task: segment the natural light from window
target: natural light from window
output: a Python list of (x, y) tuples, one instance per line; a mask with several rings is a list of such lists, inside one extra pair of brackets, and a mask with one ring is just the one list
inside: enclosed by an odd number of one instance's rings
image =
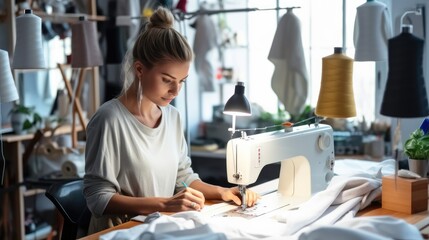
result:
[[(343, 37), (343, 0), (322, 1), (318, 0), (292, 1), (279, 1), (279, 7), (300, 7), (292, 10), (301, 21), (301, 29), (304, 51), (309, 78), (309, 91), (308, 102), (312, 107), (316, 106), (318, 98), (321, 78), (322, 58), (329, 55), (333, 54), (334, 47), (345, 47), (345, 54), (350, 57), (354, 57), (353, 33), (356, 8), (365, 2), (364, 0), (354, 1), (346, 1), (344, 20), (345, 24)], [(276, 11), (256, 11), (249, 13), (248, 22), (249, 73), (248, 84), (248, 98), (262, 107), (266, 111), (276, 113), (279, 105), (277, 98), (271, 87), (271, 81), (274, 65), (267, 59), (277, 25)], [(354, 89), (357, 112), (357, 120), (361, 120), (364, 115), (367, 122), (374, 120), (375, 112), (375, 62), (354, 62)], [(276, 7), (276, 1), (249, 0), (247, 7), (263, 9)], [(282, 17), (286, 10), (280, 10), (278, 18)]]

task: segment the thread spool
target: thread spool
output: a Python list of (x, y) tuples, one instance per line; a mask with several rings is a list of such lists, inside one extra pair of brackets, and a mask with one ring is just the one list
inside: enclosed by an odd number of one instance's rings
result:
[(26, 9), (25, 14), (21, 15), (16, 18), (16, 41), (14, 57), (12, 66), (16, 69), (41, 69), (46, 68), (46, 63), (43, 50), (42, 43), (42, 23), (41, 18), (33, 14), (31, 9)]
[(336, 47), (334, 50), (334, 54), (322, 58), (322, 75), (320, 91), (317, 105), (314, 113), (319, 116), (334, 118), (346, 118), (356, 116), (355, 102), (353, 88), (353, 59), (348, 57), (341, 52), (343, 52), (342, 48)]
[(83, 177), (83, 176), (85, 172), (85, 163), (84, 161), (74, 160), (67, 160), (62, 164), (61, 169), (62, 173), (64, 177)]
[(0, 50), (0, 102), (9, 102), (17, 100), (19, 97), (13, 78), (9, 63), (9, 61), (8, 52), (4, 51), (5, 50)]
[(73, 68), (82, 68), (99, 66), (103, 64), (103, 60), (100, 48), (98, 42), (98, 38), (96, 24), (95, 22), (85, 20), (84, 16), (79, 17), (79, 22), (72, 24), (72, 57), (71, 64)]

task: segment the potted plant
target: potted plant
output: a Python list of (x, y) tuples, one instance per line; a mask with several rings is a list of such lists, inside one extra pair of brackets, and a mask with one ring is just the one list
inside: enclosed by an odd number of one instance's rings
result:
[(423, 177), (426, 177), (427, 173), (427, 169), (429, 156), (429, 135), (425, 135), (422, 129), (419, 128), (412, 132), (409, 138), (405, 141), (404, 148), (404, 153), (408, 156), (408, 160), (410, 171), (414, 172), (418, 174)]
[(42, 119), (40, 115), (35, 111), (35, 107), (27, 107), (24, 105), (20, 104), (16, 104), (11, 110), (9, 113), (11, 117), (12, 127), (15, 133), (18, 134), (24, 134), (28, 131), (38, 126), (42, 121)]

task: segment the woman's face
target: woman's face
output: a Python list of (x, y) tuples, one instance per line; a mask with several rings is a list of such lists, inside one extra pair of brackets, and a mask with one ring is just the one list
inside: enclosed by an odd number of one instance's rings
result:
[(137, 64), (137, 74), (140, 74), (140, 79), (143, 90), (143, 95), (154, 103), (159, 106), (165, 106), (169, 104), (178, 94), (182, 87), (188, 75), (190, 64), (190, 62), (173, 62), (169, 61), (155, 65), (150, 70), (141, 64)]

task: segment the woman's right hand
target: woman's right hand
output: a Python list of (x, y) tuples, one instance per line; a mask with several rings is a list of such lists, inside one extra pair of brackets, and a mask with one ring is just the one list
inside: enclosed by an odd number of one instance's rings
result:
[(164, 203), (165, 207), (165, 211), (170, 212), (174, 212), (194, 210), (198, 211), (202, 209), (204, 206), (205, 198), (203, 194), (199, 191), (189, 187), (186, 187), (186, 188), (182, 190), (169, 199)]

